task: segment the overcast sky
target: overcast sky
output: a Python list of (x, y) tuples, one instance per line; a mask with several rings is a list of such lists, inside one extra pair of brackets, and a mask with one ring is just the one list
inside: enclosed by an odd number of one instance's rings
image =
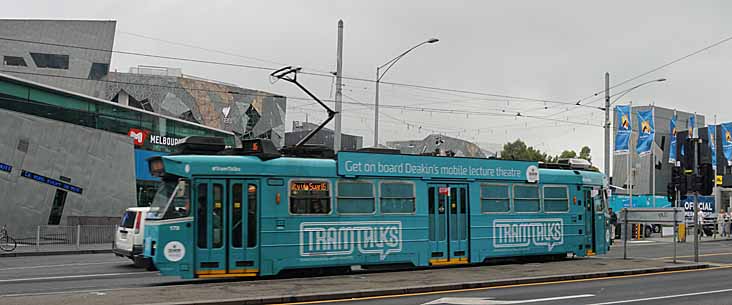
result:
[[(345, 21), (343, 74), (348, 77), (375, 79), (375, 68), (411, 47), (434, 36), (440, 43), (424, 45), (400, 60), (385, 77), (384, 81), (573, 103), (604, 88), (604, 72), (611, 73), (611, 86), (731, 36), (732, 32), (732, 1), (341, 1), (102, 1), (17, 1), (3, 8), (2, 18), (109, 19), (118, 21), (114, 49), (269, 67), (293, 64), (311, 72), (335, 71), (338, 19)], [(434, 131), (480, 143), (504, 143), (519, 138), (536, 147), (553, 154), (590, 145), (595, 165), (603, 163), (603, 112), (595, 109), (542, 102), (412, 88), (387, 84), (381, 86), (381, 111), (380, 141), (421, 138)], [(715, 114), (718, 122), (732, 121), (732, 112), (724, 110), (732, 83), (732, 40), (617, 88), (612, 93), (661, 76), (669, 81), (647, 85), (623, 96), (619, 103), (650, 104), (705, 114), (711, 123)], [(293, 97), (306, 95), (287, 82), (270, 83), (267, 71), (113, 54), (112, 68), (123, 72), (138, 64), (180, 67), (185, 73)], [(366, 147), (373, 142), (373, 117), (374, 83), (345, 79), (344, 101), (370, 105), (344, 104), (344, 132), (363, 136)], [(288, 99), (287, 130), (293, 120), (318, 121), (326, 117), (324, 111), (307, 101)], [(322, 99), (334, 98), (332, 78), (302, 75), (300, 81)], [(547, 120), (493, 115), (500, 113), (546, 116), (566, 111)], [(416, 107), (458, 110), (457, 114), (422, 111)], [(235, 56), (179, 45), (186, 44), (231, 53)], [(166, 40), (177, 44), (143, 38), (139, 35)]]

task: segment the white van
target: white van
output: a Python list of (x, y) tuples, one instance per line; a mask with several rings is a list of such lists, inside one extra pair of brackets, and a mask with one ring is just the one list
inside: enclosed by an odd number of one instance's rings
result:
[(113, 251), (117, 256), (130, 258), (134, 262), (136, 266), (143, 266), (144, 228), (146, 214), (150, 211), (150, 207), (133, 207), (127, 208), (121, 219), (121, 221), (116, 233), (113, 247)]

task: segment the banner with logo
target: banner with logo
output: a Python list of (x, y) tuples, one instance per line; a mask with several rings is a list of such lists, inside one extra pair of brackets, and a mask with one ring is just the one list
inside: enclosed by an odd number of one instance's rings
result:
[(643, 155), (651, 153), (655, 135), (655, 128), (653, 115), (654, 111), (652, 110), (638, 111), (639, 133), (638, 141), (636, 146), (636, 150), (639, 155)]
[(671, 118), (670, 123), (670, 129), (669, 129), (671, 132), (670, 136), (669, 157), (669, 163), (675, 164), (677, 159), (676, 145), (677, 143), (677, 131), (676, 126), (677, 116), (675, 112), (674, 114)]
[(691, 114), (687, 122), (687, 126), (689, 133), (688, 132), (688, 137), (693, 138), (697, 138), (694, 136), (695, 122), (695, 114)]
[(721, 130), (723, 138), (723, 152), (725, 157), (728, 162), (732, 161), (732, 123), (724, 123), (722, 124), (721, 125)]
[(615, 147), (614, 151), (617, 153), (622, 153), (629, 152), (629, 146), (632, 129), (631, 130), (630, 111), (631, 110), (629, 105), (618, 105), (615, 107), (615, 111), (617, 118), (616, 126), (617, 127), (615, 143)]
[(715, 171), (717, 166), (716, 149), (716, 125), (708, 125), (708, 133), (709, 145), (711, 153), (712, 166)]

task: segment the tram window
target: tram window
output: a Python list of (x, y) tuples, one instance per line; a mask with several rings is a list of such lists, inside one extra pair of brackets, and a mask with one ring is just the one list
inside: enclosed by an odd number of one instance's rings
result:
[(199, 248), (207, 248), (207, 228), (208, 230), (207, 221), (207, 196), (208, 198), (207, 190), (208, 192), (207, 184), (199, 184), (197, 192), (197, 223), (198, 233), (197, 244)]
[(543, 190), (544, 206), (544, 210), (547, 212), (567, 212), (569, 209), (569, 201), (568, 188), (565, 186), (544, 186)]
[(295, 214), (330, 214), (331, 210), (330, 189), (330, 185), (328, 181), (292, 181), (290, 185), (290, 213)]
[(339, 214), (372, 214), (375, 210), (375, 204), (373, 183), (364, 181), (339, 181), (337, 186), (338, 190), (337, 195), (337, 210)]
[(593, 189), (592, 193), (593, 197), (593, 201), (595, 206), (595, 212), (602, 212), (604, 211), (603, 207), (604, 203), (604, 199), (600, 190), (601, 189)]
[(415, 189), (414, 184), (402, 182), (383, 182), (380, 186), (380, 192), (381, 212), (384, 214), (410, 214), (415, 212)]
[(540, 204), (538, 187), (534, 185), (514, 185), (513, 191), (514, 193), (514, 208), (516, 212), (538, 212), (540, 209)]
[(213, 214), (212, 223), (213, 241), (212, 248), (219, 248), (223, 246), (223, 227), (224, 223), (223, 214), (223, 186), (220, 184), (213, 184)]
[(247, 243), (247, 247), (251, 248), (256, 247), (257, 243), (257, 236), (256, 232), (257, 224), (257, 186), (253, 184), (248, 184), (248, 214)]
[(508, 185), (487, 184), (483, 184), (481, 187), (481, 213), (510, 212), (510, 200), (509, 196)]

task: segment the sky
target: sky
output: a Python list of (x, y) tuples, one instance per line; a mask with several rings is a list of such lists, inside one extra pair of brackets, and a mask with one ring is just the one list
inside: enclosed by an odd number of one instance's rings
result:
[[(439, 43), (422, 45), (399, 60), (383, 78), (380, 90), (380, 142), (423, 138), (431, 133), (440, 133), (490, 146), (520, 139), (550, 155), (590, 145), (594, 164), (603, 165), (603, 111), (574, 103), (602, 106), (605, 72), (610, 73), (612, 99), (624, 90), (653, 79), (666, 78), (665, 82), (653, 82), (623, 95), (616, 103), (665, 107), (704, 114), (709, 122), (732, 121), (732, 112), (723, 110), (732, 82), (725, 72), (732, 70), (732, 40), (635, 79), (625, 81), (732, 36), (732, 2), (724, 1), (365, 1), (136, 1), (24, 1), (5, 6), (0, 18), (117, 20), (115, 50), (239, 64), (274, 69), (288, 65), (303, 67), (303, 71), (321, 75), (300, 74), (299, 81), (322, 100), (334, 100), (335, 79), (322, 76), (336, 70), (337, 20), (344, 20), (343, 75), (343, 132), (364, 136), (364, 146), (373, 144), (376, 67), (429, 38), (439, 38)], [(293, 120), (321, 122), (327, 114), (291, 83), (271, 81), (268, 69), (256, 69), (114, 54), (111, 69), (125, 72), (137, 64), (182, 68), (183, 73), (213, 79), (287, 96), (287, 130)]]

